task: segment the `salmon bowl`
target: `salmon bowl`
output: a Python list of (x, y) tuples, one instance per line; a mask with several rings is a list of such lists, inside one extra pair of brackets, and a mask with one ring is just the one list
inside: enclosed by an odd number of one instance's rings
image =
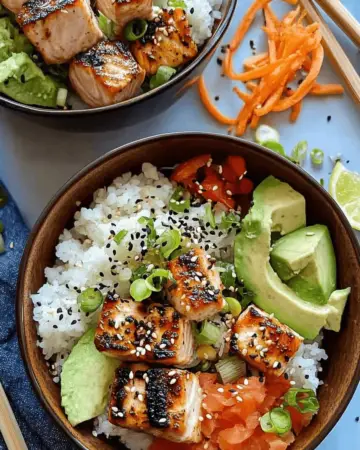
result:
[(0, 87), (0, 104), (30, 113), (61, 117), (86, 115), (127, 108), (132, 108), (137, 118), (144, 107), (142, 102), (146, 100), (153, 103), (146, 110), (163, 110), (174, 102), (203, 70), (219, 43), (231, 20), (237, 0), (132, 0), (127, 2), (72, 0), (61, 2), (53, 1), (50, 5), (46, 0), (40, 1), (4, 0), (0, 6), (0, 22), (2, 51), (0, 57), (0, 70), (3, 75)]
[(213, 134), (183, 133), (145, 139), (112, 151), (83, 169), (56, 194), (35, 225), (24, 253), (19, 275), (17, 297), (17, 324), (22, 356), (37, 393), (54, 419), (81, 449), (121, 448), (155, 450), (171, 446), (184, 450), (211, 449), (314, 449), (332, 429), (350, 401), (360, 377), (360, 343), (357, 336), (360, 289), (359, 283), (360, 255), (357, 240), (341, 210), (321, 186), (299, 167), (269, 150), (243, 140)]

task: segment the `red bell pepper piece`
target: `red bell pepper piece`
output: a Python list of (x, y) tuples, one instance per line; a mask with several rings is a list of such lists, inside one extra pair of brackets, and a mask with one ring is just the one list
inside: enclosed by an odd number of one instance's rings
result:
[(226, 162), (232, 169), (235, 173), (238, 178), (243, 176), (245, 174), (246, 170), (246, 164), (244, 158), (240, 156), (228, 156), (226, 160)]
[(225, 185), (225, 192), (229, 191), (234, 195), (242, 195), (251, 193), (254, 187), (253, 183), (250, 179), (246, 178), (241, 178), (243, 179), (239, 180), (235, 183), (226, 182)]
[(190, 176), (190, 177), (181, 181), (181, 185), (182, 183), (186, 189), (192, 194), (198, 194), (199, 189), (200, 189), (198, 184), (195, 183), (195, 178), (192, 176)]
[(190, 159), (178, 165), (174, 170), (171, 176), (171, 180), (178, 182), (184, 182), (182, 181), (191, 177), (196, 178), (196, 174), (198, 170), (206, 165), (211, 158), (211, 154), (203, 154)]
[(234, 209), (235, 205), (235, 201), (230, 197), (226, 193), (225, 187), (225, 183), (221, 179), (216, 171), (212, 167), (208, 168), (208, 166), (205, 170), (205, 178), (201, 184), (203, 188), (202, 194), (205, 199), (210, 200), (224, 204), (228, 209)]
[(238, 180), (238, 178), (236, 174), (231, 167), (228, 162), (225, 162), (222, 166), (222, 171), (221, 175), (227, 182), (234, 183)]

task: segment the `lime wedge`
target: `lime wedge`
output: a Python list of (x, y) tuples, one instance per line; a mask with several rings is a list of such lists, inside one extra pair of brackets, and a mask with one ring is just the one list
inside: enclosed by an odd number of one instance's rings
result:
[(339, 162), (337, 162), (330, 177), (329, 188), (329, 193), (338, 203), (342, 208), (348, 219), (352, 227), (357, 230), (360, 230), (360, 174), (349, 171)]

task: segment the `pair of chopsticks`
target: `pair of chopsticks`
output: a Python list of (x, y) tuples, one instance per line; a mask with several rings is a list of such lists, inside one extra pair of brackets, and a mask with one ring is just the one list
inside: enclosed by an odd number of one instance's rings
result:
[[(325, 50), (332, 63), (343, 78), (347, 86), (355, 101), (360, 104), (360, 77), (342, 48), (336, 39), (334, 35), (324, 20), (316, 6), (314, 5), (313, 0), (300, 0), (300, 3), (307, 12), (307, 19), (311, 22), (319, 22), (323, 38), (322, 44)], [(341, 3), (340, 0), (315, 0), (334, 21), (353, 41), (360, 48), (360, 25)]]
[(1, 383), (0, 381), (0, 431), (2, 435), (9, 450), (27, 450), (27, 447), (18, 424), (15, 417)]

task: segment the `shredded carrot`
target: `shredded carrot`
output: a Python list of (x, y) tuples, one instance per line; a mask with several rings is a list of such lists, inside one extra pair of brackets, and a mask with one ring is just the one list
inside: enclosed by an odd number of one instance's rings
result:
[(248, 81), (247, 83), (246, 81), (246, 88), (251, 91), (253, 91), (257, 88), (258, 84), (257, 83), (252, 81)]
[(239, 25), (233, 38), (230, 43), (230, 47), (231, 51), (235, 51), (238, 48), (255, 17), (257, 12), (262, 9), (265, 5), (272, 0), (255, 0), (254, 2), (246, 12), (242, 20)]
[[(292, 106), (291, 111), (290, 118), (290, 122), (294, 123), (297, 119), (301, 112), (302, 108), (302, 101), (301, 101)], [(289, 96), (293, 95), (294, 91), (291, 89), (287, 89), (286, 94), (288, 96)]]
[(177, 91), (176, 95), (178, 96), (180, 95), (186, 90), (198, 82), (199, 78), (199, 76), (195, 76), (189, 80)]
[(251, 119), (250, 126), (252, 129), (256, 129), (258, 125), (258, 123), (260, 119), (260, 117), (254, 114), (253, 114)]
[[(269, 11), (269, 5), (265, 5), (264, 10), (266, 25), (270, 32), (271, 33), (275, 33), (276, 31), (275, 24), (272, 17), (271, 13)], [(277, 58), (276, 49), (276, 44), (274, 39), (269, 36), (268, 36), (269, 58), (270, 63), (271, 63), (275, 62)]]
[(245, 70), (250, 70), (255, 68), (264, 63), (268, 63), (268, 59), (269, 55), (268, 52), (263, 52), (265, 53), (260, 53), (258, 54), (245, 59), (243, 62), (243, 66)]
[(298, 6), (296, 9), (291, 11), (284, 16), (282, 20), (283, 27), (291, 25), (294, 21), (295, 21), (301, 10), (302, 9)]
[(233, 80), (244, 81), (248, 81), (260, 78), (275, 70), (280, 64), (284, 62), (284, 60), (278, 60), (267, 65), (259, 67), (249, 71), (237, 74), (238, 73), (233, 72), (231, 61), (230, 62), (230, 66), (226, 74), (229, 78)]
[(310, 94), (315, 95), (340, 95), (344, 93), (344, 89), (342, 85), (338, 84), (319, 84), (315, 83), (312, 88), (310, 92)]
[(310, 57), (307, 55), (303, 64), (303, 69), (308, 72), (309, 72), (309, 71), (311, 67), (312, 62)]
[(298, 1), (299, 0), (284, 0), (285, 2), (289, 4), (294, 6), (297, 5)]
[(205, 84), (204, 78), (203, 74), (199, 79), (198, 86), (200, 97), (203, 103), (203, 104), (210, 114), (215, 118), (221, 123), (228, 125), (232, 125), (235, 124), (235, 120), (228, 117), (224, 115), (213, 105), (211, 101)]
[(238, 96), (238, 97), (246, 103), (250, 102), (252, 100), (252, 96), (249, 94), (245, 93), (238, 88), (239, 87), (234, 87), (233, 90)]

